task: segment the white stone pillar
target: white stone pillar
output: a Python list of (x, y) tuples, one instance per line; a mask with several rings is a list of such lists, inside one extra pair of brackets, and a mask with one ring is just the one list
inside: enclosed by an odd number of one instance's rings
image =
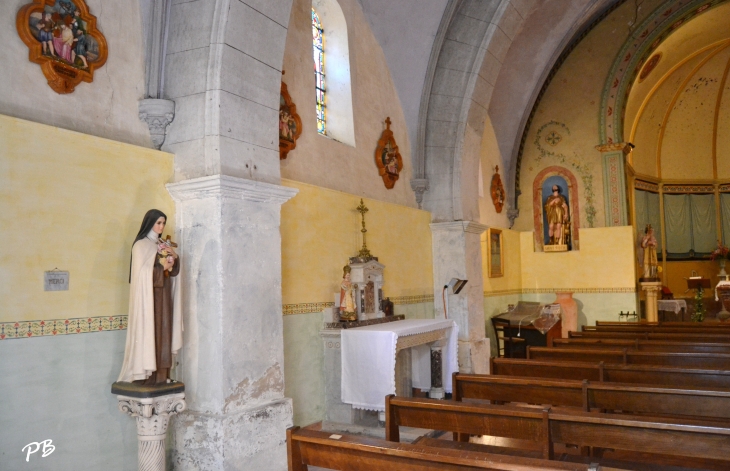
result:
[(443, 287), (453, 278), (465, 279), (469, 281), (459, 295), (447, 295), (449, 318), (454, 320), (459, 327), (459, 371), (466, 373), (487, 374), (490, 352), (489, 340), (485, 335), (485, 321), (483, 301), (483, 289), (481, 242), (481, 235), (488, 227), (471, 221), (431, 223), (432, 237), (434, 281), (435, 311), (436, 319), (444, 317), (442, 294)]
[(649, 322), (658, 322), (658, 294), (661, 289), (662, 283), (658, 281), (653, 281), (651, 282), (640, 282), (641, 289), (645, 292), (646, 298), (645, 296), (646, 319)]
[(175, 470), (193, 470), (250, 469), (258, 471), (282, 471), (287, 468), (285, 430), (292, 425), (292, 403), (284, 394), (283, 336), (280, 215), (281, 205), (296, 194), (297, 190), (277, 185), (222, 175), (213, 175), (166, 185), (176, 202), (178, 238), (181, 248), (184, 321), (184, 342), (177, 379), (185, 382), (189, 409), (177, 418), (173, 426), (173, 466)]
[(185, 410), (186, 406), (185, 393), (177, 393), (160, 396), (141, 398), (118, 395), (118, 409), (136, 419), (138, 436), (138, 471), (166, 471), (165, 449), (165, 440), (170, 417)]

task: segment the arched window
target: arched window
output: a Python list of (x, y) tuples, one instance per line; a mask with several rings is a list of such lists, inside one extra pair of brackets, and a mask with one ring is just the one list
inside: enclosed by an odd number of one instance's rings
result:
[(326, 135), (326, 106), (325, 102), (326, 98), (324, 66), (325, 61), (324, 48), (324, 32), (318, 15), (314, 8), (312, 8), (312, 23), (313, 45), (314, 70), (315, 78), (316, 105), (317, 127), (318, 134)]

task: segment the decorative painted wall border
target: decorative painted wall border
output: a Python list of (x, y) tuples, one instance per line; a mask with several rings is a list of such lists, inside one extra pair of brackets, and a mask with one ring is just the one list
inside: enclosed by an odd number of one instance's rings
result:
[(713, 185), (663, 185), (663, 193), (713, 193), (714, 189)]
[(313, 303), (309, 303), (287, 304), (283, 305), (283, 315), (291, 315), (313, 313), (317, 313), (321, 312), (325, 309), (334, 307), (336, 303), (332, 302), (315, 302)]
[(486, 291), (483, 293), (484, 297), (492, 297), (512, 295), (518, 295), (522, 294), (522, 290), (520, 289), (513, 289), (509, 290), (497, 290), (489, 292)]
[(635, 189), (648, 191), (655, 192), (659, 192), (659, 186), (657, 183), (649, 182), (637, 179), (635, 181)]
[[(325, 309), (334, 307), (335, 306), (334, 302), (316, 302), (312, 303), (283, 304), (283, 315), (291, 315), (315, 313), (321, 312)], [(404, 305), (434, 302), (434, 295), (423, 294), (425, 295), (418, 295), (394, 297), (390, 297), (390, 300), (396, 305)]]
[(418, 304), (422, 303), (433, 302), (434, 300), (434, 295), (418, 295), (410, 296), (390, 297), (390, 300), (396, 305)]
[(722, 192), (729, 192), (730, 190), (730, 184), (722, 184), (720, 185), (719, 186), (719, 191)]
[(553, 294), (557, 292), (571, 292), (575, 294), (607, 294), (630, 293), (635, 293), (637, 292), (636, 288), (630, 287), (625, 287), (623, 288), (531, 288), (507, 290), (502, 290), (483, 293), (484, 297), (491, 297), (511, 295), (530, 294)]
[(0, 340), (24, 338), (62, 335), (108, 331), (119, 330), (123, 330), (127, 328), (128, 315), (121, 315), (119, 316), (112, 316), (80, 318), (45, 320), (28, 321), (6, 322), (0, 323)]

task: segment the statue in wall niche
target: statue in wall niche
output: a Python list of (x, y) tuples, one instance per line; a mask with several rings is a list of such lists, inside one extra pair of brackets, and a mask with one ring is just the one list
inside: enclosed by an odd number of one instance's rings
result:
[(160, 385), (168, 382), (174, 358), (182, 346), (182, 327), (180, 277), (180, 260), (169, 237), (165, 241), (161, 238), (168, 217), (162, 212), (153, 208), (146, 213), (132, 247), (129, 278), (130, 288), (127, 335), (123, 365), (118, 381), (123, 382), (133, 382), (146, 386)]
[(340, 321), (346, 321), (348, 322), (357, 320), (357, 316), (355, 298), (355, 287), (350, 280), (351, 274), (351, 267), (347, 264), (343, 269), (343, 279), (340, 286), (340, 300), (339, 315)]
[(657, 253), (656, 249), (658, 244), (654, 235), (654, 231), (650, 223), (648, 224), (645, 229), (644, 235), (641, 241), (640, 246), (643, 252), (642, 261), (643, 280), (657, 279), (658, 263)]
[(552, 185), (552, 194), (548, 197), (544, 207), (548, 225), (549, 245), (558, 245), (560, 246), (567, 245), (569, 234), (569, 209), (565, 197), (563, 197), (561, 188), (557, 185)]

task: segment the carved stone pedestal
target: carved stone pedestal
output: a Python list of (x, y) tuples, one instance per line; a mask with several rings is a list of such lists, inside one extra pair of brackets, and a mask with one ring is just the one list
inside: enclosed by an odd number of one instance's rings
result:
[(658, 305), (657, 301), (659, 292), (661, 289), (662, 283), (659, 281), (640, 281), (641, 290), (645, 291), (646, 299), (645, 303), (646, 309), (646, 320), (649, 322), (658, 322)]
[[(153, 387), (138, 387), (129, 383), (114, 383), (111, 389), (113, 393), (123, 392), (134, 396), (119, 394), (117, 397), (119, 402), (118, 407), (121, 412), (136, 418), (138, 438), (138, 471), (165, 471), (165, 441), (170, 417), (185, 410), (186, 406), (183, 383), (172, 383), (168, 385), (164, 385), (155, 392)], [(168, 393), (180, 389), (184, 392)], [(143, 395), (148, 397), (138, 397)]]

